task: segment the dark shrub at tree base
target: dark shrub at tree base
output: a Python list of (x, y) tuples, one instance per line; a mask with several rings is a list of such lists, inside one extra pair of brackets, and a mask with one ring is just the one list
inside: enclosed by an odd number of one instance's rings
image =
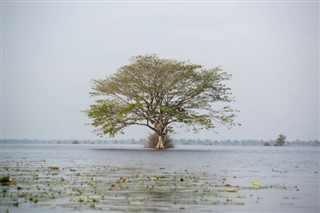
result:
[[(156, 148), (157, 146), (159, 137), (157, 133), (150, 133), (144, 146), (146, 148)], [(172, 143), (172, 139), (167, 133), (164, 137), (164, 149), (173, 148), (174, 148), (174, 144)]]

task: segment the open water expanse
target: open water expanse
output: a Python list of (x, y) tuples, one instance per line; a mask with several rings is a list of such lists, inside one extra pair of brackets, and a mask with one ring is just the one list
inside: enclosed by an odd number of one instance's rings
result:
[(318, 146), (287, 146), (281, 147), (243, 146), (179, 146), (173, 149), (160, 151), (151, 149), (145, 149), (140, 145), (110, 145), (76, 144), (1, 144), (1, 177), (9, 177), (13, 179), (1, 182), (0, 194), (1, 198), (0, 212), (320, 212), (319, 196), (320, 190), (320, 162), (320, 151)]

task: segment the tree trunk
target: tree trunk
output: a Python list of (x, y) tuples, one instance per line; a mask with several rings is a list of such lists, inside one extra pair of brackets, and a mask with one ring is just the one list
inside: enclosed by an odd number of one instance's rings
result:
[(164, 143), (164, 136), (162, 135), (160, 135), (158, 141), (157, 146), (156, 144), (156, 149), (164, 149), (165, 148)]

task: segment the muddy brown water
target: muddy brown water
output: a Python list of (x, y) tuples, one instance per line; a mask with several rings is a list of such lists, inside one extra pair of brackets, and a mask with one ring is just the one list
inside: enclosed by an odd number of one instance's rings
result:
[(144, 149), (139, 145), (49, 144), (1, 144), (1, 177), (11, 176), (14, 181), (0, 184), (0, 212), (7, 212), (182, 212), (320, 212), (319, 201), (319, 160), (320, 152), (319, 147), (296, 147), (228, 146), (182, 146), (169, 150), (159, 151), (151, 149)]

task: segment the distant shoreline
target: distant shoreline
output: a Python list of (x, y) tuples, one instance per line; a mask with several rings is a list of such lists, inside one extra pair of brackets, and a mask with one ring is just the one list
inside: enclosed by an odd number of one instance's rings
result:
[[(142, 145), (145, 143), (145, 139), (140, 139), (116, 140), (59, 140), (55, 139), (51, 140), (25, 139), (1, 139), (0, 144), (75, 144), (73, 145), (80, 144), (113, 144), (118, 145), (116, 144), (122, 145), (120, 144), (127, 145)], [(263, 140), (219, 140), (221, 141), (213, 140), (203, 140), (181, 139), (177, 139), (172, 142), (176, 145), (193, 145), (216, 146), (226, 145), (231, 146), (264, 146), (268, 145), (273, 146), (275, 142), (274, 140), (265, 141)], [(320, 146), (320, 141), (316, 140), (304, 141), (297, 140), (295, 141), (287, 141), (284, 146)]]

